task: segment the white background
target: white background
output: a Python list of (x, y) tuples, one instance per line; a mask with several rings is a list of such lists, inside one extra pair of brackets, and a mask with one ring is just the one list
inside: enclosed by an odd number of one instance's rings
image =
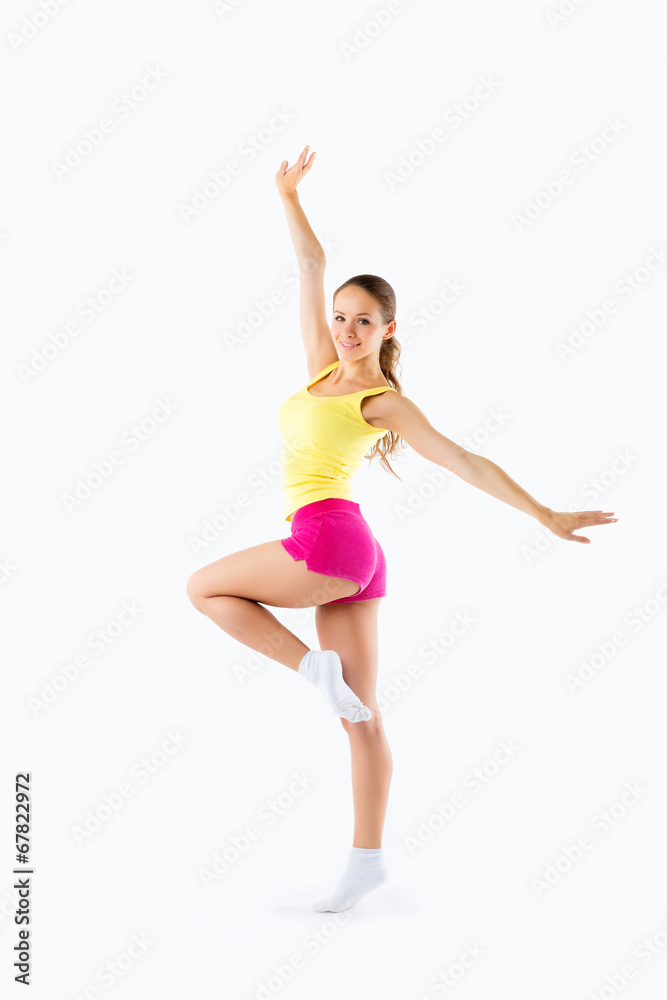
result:
[[(14, 775), (32, 772), (32, 997), (284, 997), (485, 998), (658, 998), (666, 983), (664, 637), (667, 584), (664, 517), (664, 315), (667, 237), (664, 122), (665, 60), (657, 6), (648, 2), (558, 2), (358, 4), (249, 0), (228, 4), (159, 2), (11, 2), (3, 4), (1, 208), (3, 497), (0, 605), (3, 619), (0, 952), (2, 981), (14, 979)], [(319, 695), (278, 662), (254, 654), (195, 611), (184, 592), (189, 573), (227, 553), (287, 534), (279, 475), (278, 406), (309, 379), (299, 330), (295, 259), (274, 177), (282, 159), (294, 161), (306, 143), (319, 155), (299, 191), (308, 219), (329, 252), (327, 296), (352, 274), (379, 273), (396, 289), (403, 388), (441, 432), (490, 458), (550, 508), (614, 510), (619, 523), (582, 530), (590, 545), (559, 540), (526, 515), (449, 475), (433, 488), (434, 466), (407, 447), (393, 465), (401, 481), (366, 461), (355, 479), (356, 498), (388, 557), (388, 595), (381, 606), (380, 695), (395, 767), (383, 843), (391, 880), (345, 918), (312, 912), (311, 903), (335, 888), (352, 841), (348, 738)], [(206, 889), (200, 873), (253, 823), (262, 834)], [(314, 611), (277, 610), (277, 617), (315, 649)], [(124, 460), (74, 505), (66, 499), (116, 449)], [(257, 819), (263, 805), (282, 796), (285, 808), (273, 826)], [(446, 824), (433, 818), (458, 790), (466, 802)], [(475, 620), (454, 642), (448, 631), (458, 612)], [(502, 740), (518, 748), (502, 767), (491, 763)], [(114, 127), (88, 148), (83, 140), (106, 117)], [(233, 159), (240, 168), (225, 186), (210, 179)], [(475, 794), (465, 776), (486, 766), (486, 782)], [(466, 286), (453, 303), (441, 301), (448, 281)], [(296, 773), (310, 784), (298, 798), (288, 792)], [(111, 639), (100, 653), (89, 644), (99, 628)], [(158, 424), (149, 419), (161, 399), (172, 411)], [(585, 679), (574, 690), (566, 681), (593, 659)], [(99, 309), (91, 322), (78, 309), (89, 296)], [(144, 440), (132, 451), (127, 438), (144, 421)], [(467, 947), (481, 956), (468, 968), (457, 964)], [(134, 108), (122, 115), (116, 102), (133, 93)], [(209, 540), (194, 542), (225, 508)], [(98, 810), (97, 829), (76, 836)]]

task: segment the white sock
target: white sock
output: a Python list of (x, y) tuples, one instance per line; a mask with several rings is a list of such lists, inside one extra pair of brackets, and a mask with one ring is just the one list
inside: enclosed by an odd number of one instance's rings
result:
[(387, 878), (387, 871), (382, 849), (368, 849), (352, 847), (350, 856), (345, 870), (337, 887), (332, 895), (314, 904), (313, 909), (319, 912), (328, 911), (339, 911), (352, 907), (363, 897), (383, 884)]
[(313, 683), (330, 703), (335, 713), (351, 722), (370, 720), (372, 712), (360, 700), (346, 683), (343, 677), (342, 666), (339, 655), (333, 650), (310, 650), (303, 656), (298, 668), (298, 674)]

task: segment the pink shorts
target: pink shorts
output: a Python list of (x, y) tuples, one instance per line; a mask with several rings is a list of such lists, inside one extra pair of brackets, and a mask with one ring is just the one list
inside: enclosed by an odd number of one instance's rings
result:
[(328, 604), (360, 601), (386, 596), (386, 563), (384, 553), (362, 514), (358, 503), (340, 498), (328, 498), (302, 506), (292, 515), (290, 537), (281, 539), (284, 548), (296, 560), (305, 559), (307, 570), (356, 582), (362, 588), (357, 593), (326, 602)]

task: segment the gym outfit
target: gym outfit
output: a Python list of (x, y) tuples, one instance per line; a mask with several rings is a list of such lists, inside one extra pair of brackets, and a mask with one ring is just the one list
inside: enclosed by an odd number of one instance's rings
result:
[(340, 365), (338, 360), (323, 370), (295, 394), (284, 401), (277, 413), (283, 444), (280, 461), (283, 487), (285, 520), (290, 521), (291, 535), (281, 540), (285, 549), (295, 560), (304, 559), (308, 570), (355, 581), (361, 589), (353, 595), (326, 602), (330, 604), (365, 600), (386, 595), (386, 563), (384, 553), (361, 512), (360, 505), (352, 500), (352, 478), (370, 448), (389, 431), (369, 425), (361, 414), (361, 401), (369, 395), (395, 390), (388, 386), (380, 386), (340, 396), (312, 396), (308, 388)]
[[(354, 581), (361, 588), (356, 594), (327, 602), (331, 604), (365, 600), (386, 595), (386, 565), (383, 551), (362, 514), (359, 504), (351, 500), (351, 480), (367, 452), (388, 430), (370, 426), (360, 413), (363, 397), (393, 389), (382, 386), (340, 396), (319, 397), (310, 394), (307, 389), (341, 364), (337, 361), (323, 370), (300, 390), (282, 403), (278, 415), (283, 444), (280, 462), (284, 493), (285, 519), (290, 522), (291, 535), (280, 542), (294, 560), (304, 559), (308, 570)], [(333, 650), (308, 650), (299, 664), (298, 673), (317, 687), (339, 717), (357, 723), (368, 721), (372, 714), (345, 681), (340, 656)], [(312, 905), (316, 912), (347, 910), (387, 880), (387, 872), (382, 848), (365, 849), (352, 847), (346, 868), (334, 893)]]

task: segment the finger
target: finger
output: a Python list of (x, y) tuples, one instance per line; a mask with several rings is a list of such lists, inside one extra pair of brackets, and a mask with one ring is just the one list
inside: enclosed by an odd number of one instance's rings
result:
[(577, 527), (582, 527), (603, 524), (609, 524), (617, 522), (619, 518), (610, 518), (606, 516), (600, 515), (596, 512), (582, 512), (577, 519)]

